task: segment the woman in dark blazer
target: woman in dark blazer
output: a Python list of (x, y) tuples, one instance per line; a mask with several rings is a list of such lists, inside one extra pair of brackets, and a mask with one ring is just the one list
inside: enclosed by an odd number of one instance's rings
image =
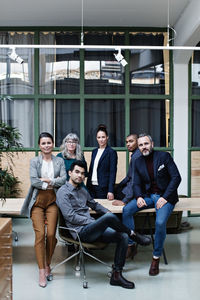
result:
[(96, 136), (99, 147), (93, 150), (92, 154), (87, 183), (87, 187), (90, 193), (93, 198), (102, 199), (106, 198), (110, 200), (114, 200), (114, 186), (116, 178), (117, 166), (117, 154), (115, 150), (108, 146), (108, 139), (109, 139), (106, 127), (105, 125), (99, 125)]

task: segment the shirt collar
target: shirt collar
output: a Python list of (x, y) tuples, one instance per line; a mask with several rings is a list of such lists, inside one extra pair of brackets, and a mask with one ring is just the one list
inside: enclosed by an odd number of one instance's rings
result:
[(67, 181), (66, 180), (66, 184), (70, 192), (75, 191), (73, 190), (78, 190), (82, 187), (79, 185), (76, 187), (75, 187), (70, 183)]

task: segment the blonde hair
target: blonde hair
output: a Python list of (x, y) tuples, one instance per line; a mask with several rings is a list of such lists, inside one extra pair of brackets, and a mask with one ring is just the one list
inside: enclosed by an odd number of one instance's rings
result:
[(60, 145), (60, 150), (62, 153), (63, 157), (67, 159), (71, 158), (71, 156), (67, 149), (66, 144), (67, 141), (71, 140), (75, 142), (76, 142), (75, 156), (77, 160), (82, 160), (83, 156), (83, 155), (80, 144), (79, 137), (74, 133), (69, 133), (63, 140), (61, 146)]

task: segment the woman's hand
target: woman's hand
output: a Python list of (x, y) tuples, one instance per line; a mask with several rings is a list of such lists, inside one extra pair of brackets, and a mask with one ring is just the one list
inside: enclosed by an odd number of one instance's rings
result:
[(107, 195), (107, 199), (109, 200), (113, 200), (114, 198), (114, 194), (110, 192), (108, 192)]
[(49, 184), (51, 181), (49, 178), (40, 178), (40, 180)]

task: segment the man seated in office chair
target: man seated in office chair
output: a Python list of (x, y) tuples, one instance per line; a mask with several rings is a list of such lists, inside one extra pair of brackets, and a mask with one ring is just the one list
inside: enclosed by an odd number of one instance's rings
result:
[(155, 237), (155, 241), (152, 262), (149, 271), (149, 275), (154, 276), (159, 274), (159, 259), (162, 254), (164, 242), (166, 235), (166, 224), (169, 217), (173, 210), (178, 198), (177, 190), (180, 183), (181, 179), (178, 169), (171, 156), (168, 152), (158, 151), (153, 150), (154, 145), (151, 136), (144, 133), (139, 135), (138, 142), (138, 147), (142, 154), (135, 162), (134, 185), (134, 190), (135, 198), (123, 207), (123, 224), (127, 226), (130, 229), (134, 230), (134, 220), (133, 215), (138, 211), (148, 208), (156, 207)]
[[(122, 270), (125, 263), (127, 247), (128, 247), (128, 239), (130, 238), (140, 244), (149, 244), (149, 238), (140, 235), (129, 229), (124, 225), (121, 222), (118, 218), (107, 209), (93, 200), (87, 190), (81, 187), (80, 184), (85, 180), (85, 166), (81, 161), (77, 161), (72, 164), (69, 173), (70, 179), (58, 191), (56, 196), (57, 200), (56, 201), (57, 205), (60, 209), (65, 220), (66, 226), (75, 229), (79, 234), (81, 241), (91, 243), (98, 240), (108, 243), (112, 242), (117, 244), (116, 248), (113, 269), (110, 284), (113, 285), (131, 289), (135, 287), (134, 283), (125, 279), (122, 275)], [(90, 214), (89, 207), (102, 215), (102, 216), (95, 220)], [(76, 239), (76, 235), (72, 230), (71, 234), (75, 240)]]

